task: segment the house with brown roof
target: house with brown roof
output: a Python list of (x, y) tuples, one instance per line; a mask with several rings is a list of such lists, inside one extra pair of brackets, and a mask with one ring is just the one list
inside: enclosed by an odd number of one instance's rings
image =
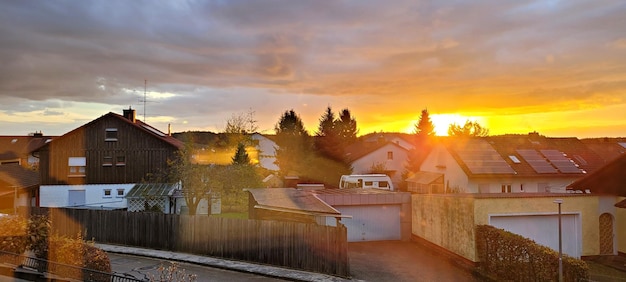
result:
[(38, 133), (34, 133), (28, 136), (0, 136), (0, 165), (14, 163), (16, 163), (24, 167), (36, 169), (39, 163), (39, 159), (36, 154), (36, 150), (52, 140), (55, 137), (45, 136), (39, 132)]
[(565, 192), (568, 185), (578, 179), (596, 170), (603, 165), (604, 160), (577, 138), (548, 138), (535, 133), (527, 135), (512, 135), (481, 137), (459, 138), (450, 137), (441, 139), (422, 164), (421, 171), (443, 174), (446, 192), (477, 193), (520, 193)]
[[(533, 133), (527, 135), (513, 135), (471, 138), (443, 138), (423, 164), (422, 169), (444, 175), (445, 193), (412, 194), (412, 234), (414, 240), (433, 245), (472, 263), (480, 263), (476, 250), (476, 239), (475, 226), (483, 224), (491, 225), (531, 239), (540, 244), (558, 250), (561, 241), (564, 253), (574, 257), (582, 257), (611, 254), (616, 254), (623, 246), (616, 247), (613, 235), (621, 227), (614, 225), (616, 221), (624, 219), (624, 215), (616, 211), (615, 203), (625, 197), (605, 196), (582, 184), (590, 176), (601, 175), (603, 159), (576, 138), (549, 138)], [(558, 222), (562, 222), (563, 237), (558, 236)], [(438, 175), (432, 174), (432, 180)]]
[(602, 200), (602, 204), (600, 208), (603, 212), (598, 216), (599, 238), (601, 253), (626, 255), (626, 172), (626, 155), (623, 154), (618, 157), (593, 173), (572, 183), (570, 187), (577, 190), (588, 190), (591, 194), (598, 195)]
[(183, 143), (171, 136), (135, 118), (135, 109), (123, 110), (123, 115), (110, 112), (49, 142), (38, 150), (40, 158), (40, 206), (49, 207), (114, 208), (127, 208), (125, 196), (134, 185), (148, 179), (149, 175), (163, 173), (168, 169), (168, 161), (175, 158), (179, 149), (183, 148)]
[(388, 174), (397, 188), (402, 180), (402, 173), (405, 169), (409, 151), (398, 143), (381, 140), (381, 142), (371, 142), (359, 141), (351, 145), (346, 148), (346, 158), (348, 162), (352, 167), (352, 174), (383, 173)]
[(37, 196), (39, 184), (39, 177), (37, 172), (22, 166), (17, 163), (0, 165), (0, 209), (6, 211), (11, 210), (15, 211), (18, 207), (34, 206), (37, 200)]

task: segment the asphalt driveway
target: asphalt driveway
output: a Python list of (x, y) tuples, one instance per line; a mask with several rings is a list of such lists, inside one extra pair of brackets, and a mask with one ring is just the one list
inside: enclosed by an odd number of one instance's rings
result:
[(353, 279), (358, 280), (373, 281), (481, 281), (466, 270), (451, 262), (446, 258), (432, 250), (423, 247), (413, 242), (387, 241), (374, 241), (372, 242), (356, 242), (348, 244), (348, 253), (350, 261), (350, 269)]

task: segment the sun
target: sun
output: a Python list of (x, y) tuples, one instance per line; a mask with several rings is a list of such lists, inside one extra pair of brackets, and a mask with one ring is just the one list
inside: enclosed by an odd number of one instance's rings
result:
[(468, 120), (482, 122), (482, 117), (465, 116), (458, 114), (431, 114), (430, 118), (435, 128), (435, 135), (440, 136), (447, 136), (449, 127), (453, 124), (462, 125)]

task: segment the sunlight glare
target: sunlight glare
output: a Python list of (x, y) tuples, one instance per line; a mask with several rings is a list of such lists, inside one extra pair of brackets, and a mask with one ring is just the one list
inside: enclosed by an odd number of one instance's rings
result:
[(468, 120), (480, 123), (482, 125), (484, 125), (484, 121), (482, 117), (472, 116), (465, 116), (458, 114), (431, 114), (430, 118), (435, 128), (435, 134), (438, 136), (448, 136), (448, 129), (451, 124), (463, 125)]

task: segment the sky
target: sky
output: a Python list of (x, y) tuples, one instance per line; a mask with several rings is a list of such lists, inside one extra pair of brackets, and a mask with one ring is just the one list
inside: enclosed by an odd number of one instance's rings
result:
[(535, 131), (551, 137), (626, 137), (626, 1), (535, 1), (414, 1), (129, 1), (123, 0), (89, 1), (0, 1), (0, 135), (24, 135), (40, 131), (46, 135), (62, 135), (109, 112), (121, 113), (129, 107), (136, 109), (138, 118), (164, 131), (170, 123), (174, 132), (193, 130), (221, 132), (231, 116), (253, 112), (260, 132), (271, 134), (284, 111), (293, 109), (302, 119), (309, 132), (314, 133), (325, 110), (329, 105), (336, 113), (347, 107), (357, 121), (360, 134), (375, 132), (412, 132), (424, 108), (428, 110), (438, 133), (444, 135), (450, 122), (461, 124), (469, 119), (489, 128), (491, 134), (524, 134)]

